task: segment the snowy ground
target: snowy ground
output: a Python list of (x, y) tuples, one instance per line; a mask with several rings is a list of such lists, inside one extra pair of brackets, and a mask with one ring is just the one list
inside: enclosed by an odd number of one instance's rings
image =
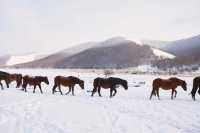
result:
[[(192, 84), (192, 77), (186, 76), (179, 77), (187, 81), (188, 85), (188, 91), (186, 92), (179, 88), (177, 89), (178, 93), (176, 100), (170, 100), (170, 96), (171, 92), (167, 91), (160, 91), (161, 100), (159, 101), (155, 98), (151, 101), (149, 101), (149, 97), (151, 89), (151, 82), (156, 77), (168, 78), (168, 76), (137, 75), (123, 74), (117, 74), (112, 76), (128, 79), (129, 85), (129, 90), (127, 91), (120, 87), (115, 98), (110, 99), (108, 90), (102, 91), (103, 98), (98, 97), (96, 93), (95, 97), (90, 97), (90, 93), (86, 91), (92, 89), (92, 83), (94, 78), (98, 76), (104, 76), (91, 73), (79, 73), (71, 71), (63, 70), (8, 70), (8, 72), (19, 72), (24, 74), (37, 75), (48, 75), (51, 84), (48, 86), (43, 84), (44, 95), (40, 94), (38, 89), (36, 94), (32, 94), (32, 89), (30, 88), (28, 93), (25, 93), (15, 88), (15, 83), (11, 84), (11, 88), (0, 91), (0, 132), (5, 133), (200, 133), (200, 98), (198, 95), (195, 103), (188, 94), (190, 92)], [(53, 77), (57, 75), (69, 75), (80, 76), (80, 78), (85, 80), (85, 90), (81, 90), (77, 85), (75, 91), (76, 96), (69, 95), (67, 96), (60, 96), (60, 94), (52, 95), (51, 93)], [(139, 82), (145, 82), (145, 84), (139, 84)], [(63, 92), (68, 89), (62, 88)]]

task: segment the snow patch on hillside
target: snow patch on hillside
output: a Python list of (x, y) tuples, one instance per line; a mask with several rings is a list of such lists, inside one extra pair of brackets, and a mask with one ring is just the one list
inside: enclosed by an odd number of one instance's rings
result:
[(37, 60), (38, 59), (45, 57), (38, 54), (31, 54), (29, 55), (25, 55), (11, 56), (10, 58), (6, 63), (7, 66), (11, 66), (12, 65), (25, 63)]
[(167, 58), (171, 59), (175, 58), (175, 56), (171, 54), (155, 48), (152, 48), (153, 53), (157, 56), (161, 58)]

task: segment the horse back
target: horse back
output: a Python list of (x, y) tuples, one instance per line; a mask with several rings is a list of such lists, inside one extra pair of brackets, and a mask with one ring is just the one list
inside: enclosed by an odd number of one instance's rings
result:
[(56, 76), (54, 79), (54, 84), (57, 85), (70, 86), (74, 84), (75, 84), (72, 76), (67, 77), (61, 76)]
[(23, 78), (23, 84), (25, 84), (34, 85), (36, 81), (35, 79), (36, 78), (31, 76), (25, 75)]
[(166, 79), (157, 78), (153, 80), (153, 88), (158, 88), (159, 87), (166, 88), (171, 85), (171, 81), (167, 79)]
[(0, 75), (9, 75), (9, 73), (2, 71), (0, 71)]
[(108, 77), (108, 79), (104, 78), (101, 78), (99, 77), (95, 79), (94, 80), (93, 84), (94, 88), (99, 87), (105, 88), (103, 89), (110, 88), (111, 87), (113, 83), (111, 82), (110, 81)]
[(9, 76), (10, 74), (6, 72), (2, 71), (0, 71), (0, 79), (2, 79), (7, 80), (5, 79), (9, 78)]

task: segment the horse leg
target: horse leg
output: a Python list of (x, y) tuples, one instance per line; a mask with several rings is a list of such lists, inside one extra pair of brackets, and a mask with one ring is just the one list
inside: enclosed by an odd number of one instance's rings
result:
[(157, 89), (156, 92), (158, 99), (159, 100), (160, 100), (159, 93), (159, 89)]
[(0, 81), (1, 89), (2, 91), (4, 89), (2, 83)]
[(172, 89), (171, 96), (172, 101), (173, 99), (174, 89)]
[(71, 86), (69, 86), (69, 90), (68, 91), (65, 95), (68, 95), (71, 91)]
[(178, 91), (174, 90), (175, 94), (174, 98), (176, 98), (177, 94), (177, 92)]
[(41, 93), (43, 93), (42, 90), (40, 83), (39, 85), (38, 85)]
[(154, 93), (154, 90), (152, 90), (151, 94), (149, 99), (151, 100)]
[(62, 96), (63, 94), (61, 90), (61, 86), (59, 84), (58, 88), (61, 94)]
[(34, 85), (33, 93), (35, 93), (36, 85)]
[(113, 96), (115, 96), (117, 92), (116, 88), (113, 89), (114, 93)]
[(6, 80), (5, 82), (7, 87), (8, 89), (9, 87), (9, 81)]
[(102, 96), (100, 92), (101, 91), (101, 87), (98, 87), (98, 93), (99, 97), (103, 97)]
[(74, 86), (72, 86), (72, 95), (75, 96), (74, 93)]
[(27, 92), (27, 88), (26, 90), (27, 84), (23, 84), (23, 91)]
[(195, 97), (196, 93), (196, 92), (198, 88), (196, 87), (194, 88), (193, 88), (191, 92), (192, 98), (195, 102), (196, 99)]
[(56, 83), (53, 87), (52, 92), (53, 95), (55, 92), (55, 90), (57, 87)]
[(113, 88), (110, 88), (110, 98), (112, 98), (112, 96)]
[(153, 95), (156, 95), (156, 91), (155, 93), (156, 88), (153, 88), (149, 99), (151, 100)]
[(97, 89), (95, 86), (92, 91), (91, 97), (92, 96), (96, 93)]

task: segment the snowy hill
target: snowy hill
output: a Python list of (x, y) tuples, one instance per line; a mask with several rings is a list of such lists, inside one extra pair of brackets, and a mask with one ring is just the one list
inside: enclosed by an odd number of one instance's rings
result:
[(164, 50), (175, 55), (177, 57), (176, 59), (177, 61), (175, 62), (179, 62), (179, 64), (187, 65), (200, 64), (200, 51), (199, 53), (200, 49), (200, 35), (196, 36), (180, 40), (175, 41), (168, 44), (162, 49)]
[[(91, 42), (78, 45), (68, 49), (66, 49), (41, 59), (28, 63), (17, 65), (17, 67), (34, 67), (55, 68), (109, 68), (119, 68), (136, 66), (141, 64), (142, 63), (146, 64), (150, 63), (154, 56), (157, 57), (162, 55), (158, 55), (158, 51), (155, 55), (155, 49), (153, 53), (153, 51), (149, 46), (145, 45), (138, 41), (134, 41), (128, 40), (122, 37), (116, 37), (100, 42)], [(164, 54), (163, 53), (164, 58), (168, 58), (168, 55)]]
[(0, 56), (0, 66), (5, 66), (7, 62), (10, 58), (10, 55), (3, 55), (5, 56)]
[(199, 57), (200, 55), (199, 50), (200, 52), (200, 35), (193, 37), (180, 40), (175, 41), (167, 44), (164, 48), (164, 50), (169, 52), (179, 57), (184, 56), (188, 56)]
[(9, 55), (0, 57), (0, 65), (3, 66), (10, 66), (18, 64), (26, 63), (34, 61), (45, 57), (46, 56), (48, 55), (36, 54), (26, 54), (24, 55)]
[(132, 67), (140, 65), (148, 64), (153, 60), (159, 58), (159, 59), (164, 58), (164, 59), (169, 58), (174, 58), (174, 56), (161, 50), (155, 48), (151, 48), (150, 46), (142, 44), (140, 41), (136, 40), (132, 41), (122, 37), (114, 37), (101, 42), (90, 42), (81, 44), (68, 49), (66, 49), (46, 57), (29, 63), (27, 63), (21, 64), (16, 66), (19, 67), (34, 67), (39, 68), (37, 67), (48, 68), (119, 68)]

